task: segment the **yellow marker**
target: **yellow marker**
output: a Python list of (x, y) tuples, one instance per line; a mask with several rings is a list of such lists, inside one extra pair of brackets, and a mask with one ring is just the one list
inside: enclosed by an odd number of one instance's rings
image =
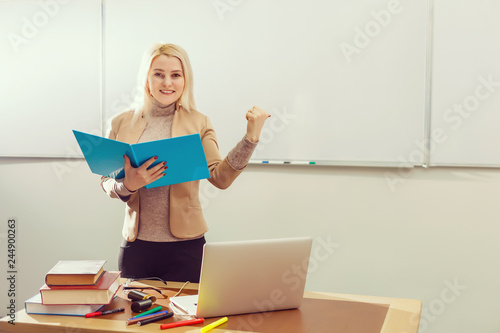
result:
[(207, 332), (220, 325), (228, 321), (228, 318), (226, 317), (224, 317), (206, 326), (201, 329), (201, 333), (203, 333)]

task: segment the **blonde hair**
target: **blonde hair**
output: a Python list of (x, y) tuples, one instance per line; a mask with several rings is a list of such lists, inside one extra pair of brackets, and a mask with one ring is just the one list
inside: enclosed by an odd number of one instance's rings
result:
[(172, 44), (158, 43), (154, 43), (151, 47), (147, 49), (143, 56), (137, 78), (137, 92), (134, 101), (130, 107), (134, 112), (134, 116), (133, 123), (143, 117), (148, 118), (151, 108), (152, 97), (148, 88), (147, 82), (150, 69), (152, 63), (155, 58), (160, 55), (165, 55), (169, 57), (175, 57), (180, 60), (182, 67), (184, 78), (184, 89), (181, 96), (177, 102), (177, 109), (178, 111), (181, 107), (189, 112), (196, 109), (193, 91), (193, 75), (191, 65), (186, 51), (180, 46)]

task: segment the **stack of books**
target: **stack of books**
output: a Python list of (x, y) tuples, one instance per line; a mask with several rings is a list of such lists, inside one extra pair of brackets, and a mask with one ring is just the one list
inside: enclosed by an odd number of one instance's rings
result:
[(45, 275), (45, 284), (41, 287), (40, 292), (25, 302), (25, 309), (27, 314), (43, 314), (64, 315), (83, 316), (87, 313), (95, 312), (112, 301), (120, 286), (120, 271), (106, 271), (104, 268), (105, 260), (61, 260)]

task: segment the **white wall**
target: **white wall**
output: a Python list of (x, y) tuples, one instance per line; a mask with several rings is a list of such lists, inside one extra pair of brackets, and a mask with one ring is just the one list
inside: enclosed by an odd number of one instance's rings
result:
[[(314, 266), (309, 273), (307, 290), (411, 298), (424, 300), (420, 332), (495, 333), (500, 330), (500, 320), (496, 311), (500, 292), (499, 241), (499, 224), (500, 172), (496, 169), (439, 168), (405, 170), (376, 168), (251, 165), (227, 191), (219, 191), (203, 184), (201, 193), (210, 230), (207, 236), (208, 241), (217, 241), (309, 235), (314, 237), (313, 258)], [(1, 268), (5, 273), (7, 260), (6, 243), (7, 218), (15, 217), (18, 221), (18, 273), (17, 298), (18, 305), (37, 292), (48, 269), (60, 259), (107, 258), (106, 269), (116, 269), (123, 213), (123, 204), (106, 196), (99, 186), (99, 178), (91, 173), (81, 160), (0, 158), (0, 170)], [(1, 278), (0, 307), (4, 309), (7, 304), (7, 280)]]

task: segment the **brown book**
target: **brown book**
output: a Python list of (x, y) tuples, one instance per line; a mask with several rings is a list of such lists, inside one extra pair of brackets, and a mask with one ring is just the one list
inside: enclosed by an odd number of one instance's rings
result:
[(66, 285), (95, 285), (99, 280), (103, 274), (106, 260), (61, 260), (45, 275), (45, 284), (49, 286)]
[(40, 289), (41, 296), (43, 305), (54, 304), (109, 304), (116, 293), (120, 285), (120, 271), (105, 271), (103, 276), (96, 285), (49, 286), (45, 285)]

